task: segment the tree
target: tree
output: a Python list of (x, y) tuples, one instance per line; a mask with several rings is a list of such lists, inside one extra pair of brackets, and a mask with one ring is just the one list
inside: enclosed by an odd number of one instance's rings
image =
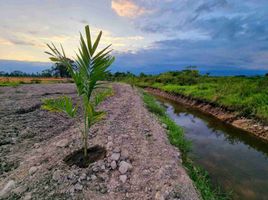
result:
[[(59, 63), (66, 67), (72, 78), (76, 86), (78, 95), (82, 98), (82, 103), (84, 124), (84, 128), (82, 132), (82, 138), (84, 146), (84, 157), (86, 161), (88, 158), (87, 150), (88, 142), (88, 134), (90, 127), (104, 116), (104, 112), (98, 112), (94, 109), (100, 102), (103, 98), (104, 94), (102, 93), (97, 94), (92, 100), (93, 91), (98, 88), (103, 84), (101, 81), (107, 76), (108, 72), (108, 67), (114, 62), (114, 57), (110, 56), (110, 45), (98, 52), (96, 52), (98, 46), (102, 35), (102, 31), (101, 30), (93, 44), (91, 38), (89, 26), (85, 26), (85, 30), (86, 35), (85, 40), (80, 32), (80, 48), (78, 49), (78, 53), (74, 62), (72, 64), (66, 56), (63, 48), (61, 45), (61, 51), (56, 48), (54, 44), (48, 45), (50, 52), (45, 52), (50, 56), (50, 60), (54, 62)], [(59, 111), (66, 113), (69, 117), (75, 117), (76, 115), (78, 105), (74, 105), (70, 97), (63, 97), (56, 99), (48, 99), (44, 101), (43, 109)]]
[(16, 70), (12, 72), (11, 71), (10, 76), (15, 77), (21, 77), (25, 75), (26, 75), (26, 74), (20, 71)]
[(42, 77), (52, 77), (53, 75), (52, 69), (45, 69), (47, 70), (43, 70), (41, 74)]
[(0, 76), (6, 76), (8, 74), (6, 72), (2, 71), (0, 71)]
[(140, 79), (141, 78), (147, 77), (146, 76), (146, 74), (142, 72), (139, 74)]
[[(56, 62), (54, 67), (52, 67), (52, 72), (54, 76), (62, 77), (66, 78), (70, 78), (71, 76), (69, 72), (67, 66), (66, 68), (65, 64), (58, 62)], [(74, 61), (68, 58), (66, 58), (66, 59), (73, 68), (74, 66)]]

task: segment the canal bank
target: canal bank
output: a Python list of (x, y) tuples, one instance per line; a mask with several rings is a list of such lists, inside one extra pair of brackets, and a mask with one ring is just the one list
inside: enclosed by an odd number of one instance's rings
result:
[(264, 200), (268, 195), (268, 156), (268, 151), (267, 144), (261, 140), (251, 135), (247, 134), (243, 131), (225, 123), (211, 116), (192, 108), (171, 100), (156, 95), (157, 100), (163, 104), (167, 109), (167, 115), (171, 118), (180, 126), (184, 128), (185, 132), (185, 137), (192, 142), (192, 151), (189, 155), (193, 161), (209, 172), (211, 179), (214, 185), (219, 185), (226, 191), (233, 190), (233, 199), (238, 199), (253, 200), (257, 199)]
[(220, 107), (212, 103), (192, 98), (182, 95), (163, 91), (159, 89), (148, 87), (144, 89), (152, 94), (160, 96), (177, 102), (187, 106), (191, 106), (191, 107), (199, 110), (205, 113), (213, 116), (223, 122), (227, 124), (229, 124), (237, 128), (244, 130), (246, 134), (250, 134), (268, 143), (268, 126), (265, 124), (260, 122), (255, 119), (250, 119), (242, 116), (238, 113), (234, 111), (228, 109), (224, 107)]

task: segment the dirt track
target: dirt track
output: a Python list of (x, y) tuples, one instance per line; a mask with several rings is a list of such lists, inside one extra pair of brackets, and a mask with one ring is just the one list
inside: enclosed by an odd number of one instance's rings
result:
[(99, 106), (107, 112), (106, 118), (92, 128), (90, 146), (99, 144), (107, 148), (107, 154), (106, 158), (95, 163), (88, 168), (69, 167), (62, 161), (65, 156), (77, 149), (81, 148), (78, 127), (82, 124), (78, 121), (69, 119), (60, 114), (40, 110), (41, 99), (55, 97), (63, 93), (70, 95), (77, 101), (74, 87), (70, 84), (58, 84), (56, 85), (24, 85), (17, 88), (0, 88), (0, 110), (1, 164), (6, 163), (1, 169), (0, 180), (0, 196), (11, 199), (102, 199), (180, 199), (191, 200), (200, 199), (192, 183), (181, 164), (178, 151), (170, 145), (166, 136), (165, 130), (151, 114), (145, 108), (138, 92), (127, 85), (119, 84), (114, 84), (114, 96), (110, 97)]

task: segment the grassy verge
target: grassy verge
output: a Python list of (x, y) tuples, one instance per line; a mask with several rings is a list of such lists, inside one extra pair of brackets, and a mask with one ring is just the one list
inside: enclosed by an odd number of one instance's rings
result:
[(191, 149), (191, 143), (185, 138), (183, 129), (174, 122), (166, 113), (165, 108), (158, 104), (152, 96), (145, 92), (143, 92), (143, 100), (145, 104), (149, 111), (155, 114), (162, 123), (166, 124), (168, 132), (168, 137), (171, 144), (179, 148), (182, 154), (182, 158), (183, 164), (187, 170), (188, 174), (193, 181), (198, 190), (200, 191), (201, 195), (204, 200), (224, 200), (231, 199), (230, 196), (224, 193), (219, 189), (214, 187), (211, 182), (208, 173), (200, 167), (193, 163), (193, 162), (188, 156), (188, 154)]
[(127, 74), (118, 79), (130, 84), (142, 87), (150, 87), (159, 89), (163, 91), (181, 95), (200, 100), (205, 102), (212, 103), (217, 106), (226, 108), (237, 112), (242, 116), (255, 119), (261, 121), (265, 124), (268, 124), (268, 76), (258, 76), (248, 77), (240, 76), (226, 77), (228, 76), (217, 77), (200, 74), (197, 70), (184, 70), (180, 71), (167, 72), (156, 75), (144, 75), (136, 76)]

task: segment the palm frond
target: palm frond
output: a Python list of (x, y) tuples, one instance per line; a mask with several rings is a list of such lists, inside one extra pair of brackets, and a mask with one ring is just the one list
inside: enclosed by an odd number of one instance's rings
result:
[(42, 109), (52, 111), (59, 112), (63, 112), (67, 114), (67, 115), (71, 117), (75, 117), (75, 116), (77, 112), (78, 105), (74, 106), (71, 98), (66, 96), (61, 97), (56, 99), (44, 99), (43, 102)]

